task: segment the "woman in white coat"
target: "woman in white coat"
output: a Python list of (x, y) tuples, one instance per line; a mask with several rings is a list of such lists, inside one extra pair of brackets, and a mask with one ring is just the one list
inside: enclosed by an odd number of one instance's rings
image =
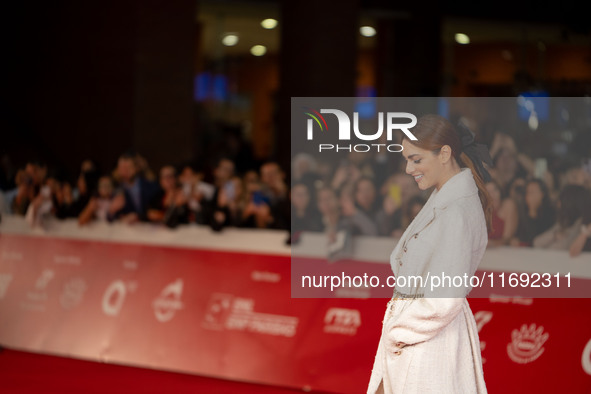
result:
[[(415, 179), (420, 189), (435, 188), (426, 204), (405, 231), (391, 255), (392, 270), (397, 281), (393, 298), (388, 303), (384, 318), (382, 332), (367, 392), (372, 393), (445, 393), (486, 393), (477, 327), (466, 297), (471, 288), (467, 279), (473, 275), (484, 253), (488, 240), (487, 235), (492, 209), (485, 185), (490, 176), (481, 162), (491, 163), (485, 146), (474, 143), (472, 133), (461, 125), (456, 129), (445, 118), (435, 115), (422, 116), (412, 131), (419, 141), (402, 140), (403, 154), (407, 161), (406, 172)], [(463, 282), (445, 282), (440, 279), (461, 277)]]

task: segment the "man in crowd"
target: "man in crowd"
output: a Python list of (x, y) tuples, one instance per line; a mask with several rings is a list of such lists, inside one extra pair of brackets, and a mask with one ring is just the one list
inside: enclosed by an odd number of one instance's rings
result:
[(146, 179), (138, 173), (134, 155), (130, 153), (125, 153), (119, 157), (116, 172), (116, 179), (118, 180), (120, 188), (111, 205), (108, 216), (109, 220), (120, 219), (125, 222), (130, 223), (137, 221), (147, 221), (147, 211), (148, 205), (158, 190), (157, 184)]

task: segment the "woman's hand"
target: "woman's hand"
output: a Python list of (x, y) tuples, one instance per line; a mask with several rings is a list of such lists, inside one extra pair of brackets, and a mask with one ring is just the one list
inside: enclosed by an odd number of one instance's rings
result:
[(570, 246), (569, 249), (569, 254), (571, 257), (575, 257), (579, 255), (583, 250), (589, 238), (591, 238), (591, 223), (586, 225), (582, 225), (580, 233)]
[(383, 205), (384, 212), (389, 215), (393, 214), (400, 206), (390, 195), (386, 195), (384, 198)]
[(344, 216), (353, 216), (356, 212), (355, 204), (354, 203), (352, 199), (353, 198), (346, 197), (341, 199), (341, 204), (342, 212)]
[(125, 198), (123, 194), (122, 193), (118, 193), (113, 199), (110, 205), (108, 210), (111, 215), (115, 214), (123, 208), (125, 204)]
[(519, 239), (514, 237), (509, 241), (509, 245), (514, 247), (518, 247), (521, 246), (521, 243)]

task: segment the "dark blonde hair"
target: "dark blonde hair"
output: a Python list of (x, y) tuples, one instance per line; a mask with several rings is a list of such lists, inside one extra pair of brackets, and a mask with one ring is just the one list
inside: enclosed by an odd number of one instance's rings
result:
[[(479, 196), (485, 217), (488, 231), (491, 229), (492, 219), (492, 202), (489, 194), (486, 188), (483, 177), (479, 172), (472, 161), (466, 154), (462, 152), (462, 143), (459, 135), (453, 125), (447, 119), (438, 115), (431, 114), (422, 116), (418, 120), (416, 126), (412, 128), (412, 133), (417, 137), (417, 141), (407, 140), (412, 144), (422, 149), (433, 151), (437, 155), (443, 146), (448, 145), (451, 149), (453, 157), (460, 167), (466, 167), (471, 170), (479, 192)], [(405, 135), (403, 139), (409, 139)]]

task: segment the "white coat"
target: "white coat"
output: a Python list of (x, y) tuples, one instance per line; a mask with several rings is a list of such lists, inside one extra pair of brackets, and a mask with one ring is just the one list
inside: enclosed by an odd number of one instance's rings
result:
[[(406, 294), (425, 294), (422, 298), (390, 300), (384, 318), (382, 331), (367, 392), (372, 394), (378, 392), (399, 394), (454, 393), (486, 393), (477, 327), (466, 298), (469, 288), (454, 289), (456, 293), (444, 292), (440, 289), (423, 288), (415, 286), (397, 287), (396, 291)], [(390, 258), (393, 272), (397, 279), (403, 276), (420, 275), (424, 278), (430, 275), (473, 275), (484, 254), (488, 240), (485, 218), (474, 179), (470, 169), (464, 168), (443, 185), (439, 191), (434, 190), (423, 208), (406, 230), (393, 251)]]

